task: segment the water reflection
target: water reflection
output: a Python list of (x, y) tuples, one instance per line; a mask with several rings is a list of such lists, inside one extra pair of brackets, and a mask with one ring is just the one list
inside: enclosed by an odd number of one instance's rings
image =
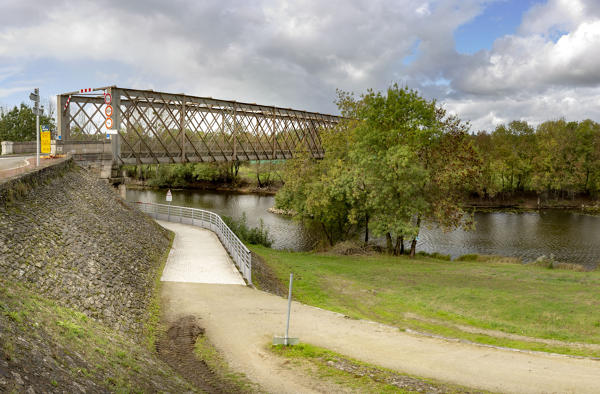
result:
[[(453, 258), (467, 253), (493, 254), (520, 257), (527, 261), (531, 261), (542, 255), (554, 254), (558, 260), (594, 267), (600, 262), (600, 218), (556, 210), (547, 210), (540, 213), (479, 213), (475, 214), (476, 231), (457, 230), (446, 233), (435, 227), (425, 227), (421, 232), (418, 243), (418, 250), (450, 254)], [(270, 213), (266, 210), (274, 205), (274, 197), (224, 192), (190, 191), (173, 191), (173, 204), (206, 209), (225, 215), (240, 218), (245, 211), (249, 225), (256, 226), (262, 218), (274, 240), (273, 247), (277, 249), (308, 250), (312, 248), (316, 241), (315, 237), (304, 227), (291, 219)], [(165, 192), (150, 190), (127, 190), (127, 197), (129, 201), (165, 202)]]

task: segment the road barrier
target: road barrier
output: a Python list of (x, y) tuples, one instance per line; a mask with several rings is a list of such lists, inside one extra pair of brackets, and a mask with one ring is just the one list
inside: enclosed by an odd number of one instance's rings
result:
[(252, 285), (251, 274), (251, 252), (226, 224), (218, 214), (208, 211), (200, 209), (171, 205), (142, 202), (136, 202), (141, 211), (156, 219), (193, 225), (213, 231), (217, 236), (229, 254), (248, 284)]

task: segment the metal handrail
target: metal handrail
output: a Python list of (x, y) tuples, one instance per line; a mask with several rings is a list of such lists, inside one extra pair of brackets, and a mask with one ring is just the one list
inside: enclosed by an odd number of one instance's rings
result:
[(213, 231), (227, 251), (248, 284), (252, 286), (251, 273), (251, 252), (226, 224), (219, 215), (213, 212), (200, 209), (187, 207), (154, 203), (142, 202), (136, 202), (141, 211), (157, 219), (189, 224)]

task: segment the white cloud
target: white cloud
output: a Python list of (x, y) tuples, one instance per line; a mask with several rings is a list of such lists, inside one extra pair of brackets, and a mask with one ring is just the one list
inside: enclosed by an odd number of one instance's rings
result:
[(422, 16), (427, 16), (431, 14), (430, 8), (429, 7), (429, 3), (425, 3), (421, 5), (415, 10), (415, 11), (417, 15)]
[(294, 2), (263, 0), (239, 1), (205, 1), (179, 0), (175, 6), (163, 0), (50, 2), (40, 12), (34, 0), (4, 0), (0, 27), (0, 95), (9, 95), (24, 83), (15, 79), (39, 79), (34, 72), (50, 60), (54, 65), (53, 84), (73, 91), (70, 73), (81, 63), (90, 69), (75, 70), (92, 85), (120, 84), (124, 86), (171, 91), (327, 112), (335, 111), (333, 101), (336, 88), (361, 92), (369, 88), (383, 89), (395, 81), (419, 89), (430, 98), (436, 98), (465, 120), (471, 120), (475, 128), (490, 128), (499, 122), (520, 119), (538, 122), (550, 117), (563, 116), (576, 119), (590, 117), (600, 120), (597, 109), (600, 83), (600, 3), (594, 0), (553, 0), (531, 7), (516, 34), (499, 38), (491, 50), (468, 55), (456, 53), (453, 33), (461, 25), (473, 19), (493, 0), (380, 0), (376, 1), (344, 0)]

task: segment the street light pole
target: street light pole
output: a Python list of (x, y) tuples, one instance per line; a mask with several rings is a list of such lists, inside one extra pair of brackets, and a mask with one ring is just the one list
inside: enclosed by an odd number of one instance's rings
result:
[(39, 93), (39, 89), (35, 88), (33, 93), (30, 94), (30, 98), (34, 103), (34, 112), (36, 116), (36, 128), (35, 132), (36, 136), (36, 167), (39, 167), (40, 140), (39, 121), (40, 110), (39, 106), (40, 100)]

